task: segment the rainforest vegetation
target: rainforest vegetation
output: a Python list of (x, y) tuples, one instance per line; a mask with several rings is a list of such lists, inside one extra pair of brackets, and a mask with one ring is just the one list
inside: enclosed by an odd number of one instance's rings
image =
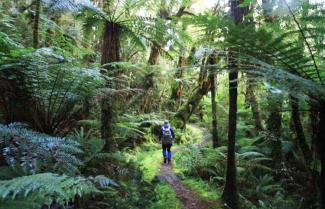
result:
[[(0, 209), (232, 209), (325, 209), (325, 1), (321, 0), (0, 0)], [(164, 121), (169, 121), (175, 133), (171, 164), (164, 164), (159, 136)]]

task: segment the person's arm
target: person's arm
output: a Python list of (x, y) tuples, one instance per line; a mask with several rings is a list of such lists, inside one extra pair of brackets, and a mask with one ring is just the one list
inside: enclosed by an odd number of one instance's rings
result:
[(175, 138), (174, 130), (171, 128), (170, 129), (172, 137), (172, 140), (176, 139)]

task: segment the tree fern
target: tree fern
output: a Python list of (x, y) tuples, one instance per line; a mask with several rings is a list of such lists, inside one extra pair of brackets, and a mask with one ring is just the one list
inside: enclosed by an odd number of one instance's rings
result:
[[(65, 51), (59, 48), (44, 48), (36, 50), (20, 48), (16, 48), (5, 54), (0, 60), (1, 85), (0, 88), (4, 95), (1, 99), (6, 106), (12, 106), (10, 113), (8, 108), (3, 110), (7, 124), (17, 120), (15, 114), (20, 111), (20, 121), (29, 123), (36, 129), (43, 132), (51, 134), (61, 132), (64, 130), (69, 131), (69, 127), (73, 126), (77, 118), (80, 118), (80, 108), (86, 98), (91, 98), (96, 92), (95, 88), (101, 85), (102, 79), (100, 76), (99, 69), (94, 69), (80, 68), (75, 66), (76, 62), (72, 62), (70, 58), (65, 56)], [(23, 109), (23, 106), (29, 106), (34, 108)]]
[(27, 129), (18, 124), (12, 124), (8, 125), (0, 125), (0, 145), (2, 149), (2, 153), (5, 157), (8, 164), (9, 165), (16, 169), (22, 168), (27, 173), (33, 173), (47, 171), (67, 172), (72, 174), (77, 172), (81, 162), (81, 161), (76, 157), (82, 153), (80, 145), (76, 142), (68, 139), (57, 137), (53, 137), (38, 133)]
[(101, 193), (98, 188), (110, 186), (108, 185), (119, 186), (114, 181), (104, 176), (88, 177), (90, 178), (80, 177), (71, 177), (64, 175), (60, 175), (52, 173), (42, 173), (34, 175), (26, 176), (15, 178), (10, 180), (0, 181), (0, 190), (1, 198), (0, 203), (0, 208), (12, 209), (16, 201), (20, 205), (24, 205), (24, 208), (39, 208), (43, 204), (50, 204), (54, 199), (58, 202), (62, 204), (74, 199), (75, 195), (81, 196), (93, 193)]

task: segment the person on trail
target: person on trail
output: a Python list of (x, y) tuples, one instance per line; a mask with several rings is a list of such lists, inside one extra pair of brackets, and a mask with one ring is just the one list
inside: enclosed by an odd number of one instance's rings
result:
[(171, 161), (171, 147), (173, 143), (175, 137), (174, 132), (170, 125), (169, 124), (166, 120), (160, 130), (159, 140), (160, 140), (162, 145), (162, 149), (164, 161), (165, 164), (167, 161), (168, 165)]

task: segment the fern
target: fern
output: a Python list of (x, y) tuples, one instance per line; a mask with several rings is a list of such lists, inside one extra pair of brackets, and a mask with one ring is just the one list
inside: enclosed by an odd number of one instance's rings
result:
[(22, 204), (24, 204), (25, 208), (32, 208), (39, 207), (43, 204), (50, 203), (53, 199), (62, 204), (74, 199), (75, 195), (83, 196), (89, 194), (102, 192), (96, 187), (118, 186), (114, 181), (104, 176), (99, 176), (86, 178), (81, 176), (77, 177), (71, 177), (64, 175), (60, 175), (52, 173), (41, 173), (34, 175), (26, 176), (15, 178), (10, 180), (0, 181), (0, 190), (1, 198), (0, 203), (0, 208), (7, 208), (15, 202)]
[(46, 170), (47, 171), (52, 171), (72, 173), (76, 173), (82, 162), (76, 157), (82, 153), (79, 143), (68, 139), (57, 137), (52, 137), (29, 130), (25, 128), (20, 124), (0, 125), (0, 145), (2, 148), (2, 152), (5, 157), (8, 164), (14, 168), (18, 169), (21, 168), (27, 173), (34, 173)]
[[(103, 81), (101, 77), (98, 69), (89, 69), (76, 67), (76, 63), (64, 55), (64, 50), (57, 48), (44, 48), (36, 50), (20, 48), (21, 49), (15, 49), (2, 58), (0, 58), (0, 66), (1, 84), (0, 89), (5, 97), (1, 97), (1, 102), (12, 107), (11, 110), (7, 109), (2, 110), (7, 122), (16, 121), (26, 122), (39, 131), (50, 134), (54, 134), (59, 133), (64, 134), (76, 123), (76, 119), (80, 118), (81, 108), (84, 100), (91, 98), (96, 92), (96, 87), (100, 87)], [(16, 112), (21, 112), (19, 119), (16, 119)], [(28, 106), (31, 108), (22, 108)], [(65, 129), (65, 133), (61, 132)]]
[(77, 12), (82, 10), (87, 9), (91, 10), (102, 15), (104, 15), (103, 11), (95, 5), (92, 1), (88, 0), (42, 0), (44, 3), (47, 8), (48, 6), (48, 8), (50, 12)]

